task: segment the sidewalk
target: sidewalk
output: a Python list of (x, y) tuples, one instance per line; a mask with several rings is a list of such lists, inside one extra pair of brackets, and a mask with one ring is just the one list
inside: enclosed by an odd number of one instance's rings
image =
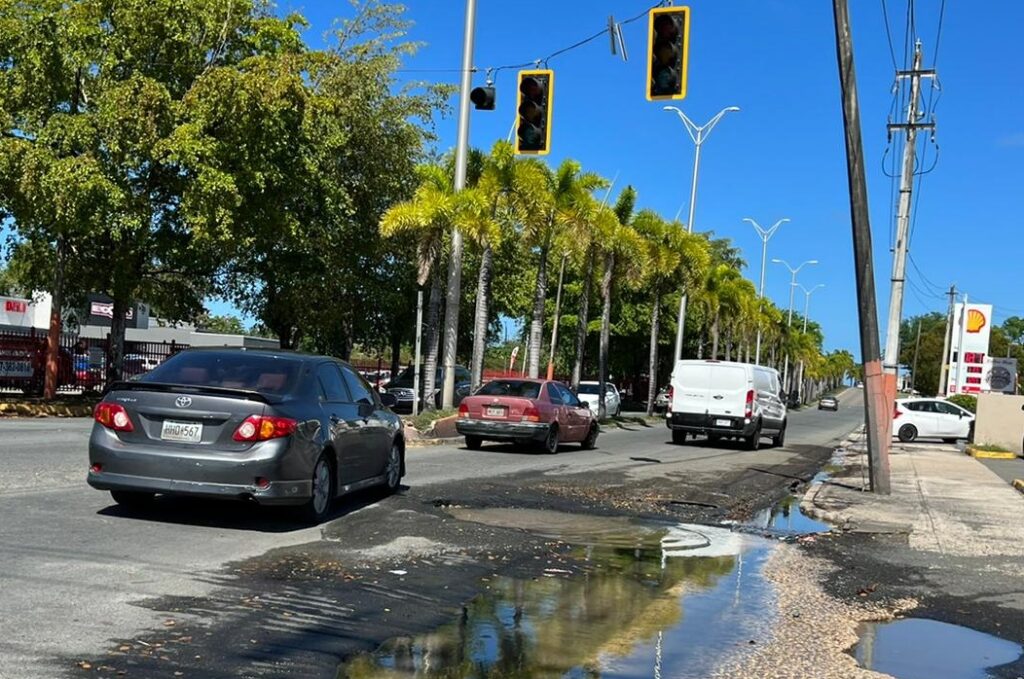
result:
[[(906, 534), (910, 550), (934, 556), (933, 568), (953, 567), (943, 557), (984, 557), (984, 572), (1024, 579), (1021, 563), (1024, 558), (1024, 496), (980, 461), (947, 444), (894, 444), (890, 458), (892, 494), (887, 497), (864, 492), (864, 443), (856, 442), (840, 452), (837, 461), (843, 470), (812, 487), (805, 496), (801, 508), (810, 515), (831, 522), (847, 532)], [(1021, 607), (1023, 596), (1019, 596), (1016, 605)]]

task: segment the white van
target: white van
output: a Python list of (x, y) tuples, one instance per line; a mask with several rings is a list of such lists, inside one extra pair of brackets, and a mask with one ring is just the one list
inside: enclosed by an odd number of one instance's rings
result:
[(770, 437), (775, 446), (784, 445), (787, 422), (786, 406), (782, 397), (779, 374), (775, 369), (750, 364), (712, 360), (679, 360), (676, 364), (672, 377), (669, 395), (669, 407), (666, 419), (674, 443), (683, 444), (687, 435), (705, 434), (711, 442), (724, 438), (740, 439), (748, 450), (758, 450), (762, 436)]

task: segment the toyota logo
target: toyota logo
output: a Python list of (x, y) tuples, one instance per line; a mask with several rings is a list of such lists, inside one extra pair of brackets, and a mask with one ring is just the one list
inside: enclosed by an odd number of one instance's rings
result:
[(186, 408), (191, 406), (192, 402), (192, 398), (187, 396), (181, 396), (176, 399), (175, 403), (177, 407), (182, 408)]

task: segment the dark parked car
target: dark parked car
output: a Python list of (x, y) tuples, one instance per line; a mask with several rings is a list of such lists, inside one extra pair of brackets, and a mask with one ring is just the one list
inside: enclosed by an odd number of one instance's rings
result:
[(826, 396), (819, 399), (818, 410), (827, 410), (838, 411), (839, 404), (837, 398), (830, 396)]
[(94, 410), (95, 420), (89, 446), (89, 485), (110, 492), (116, 502), (129, 506), (145, 505), (158, 493), (255, 500), (262, 505), (300, 505), (307, 520), (319, 521), (327, 514), (334, 497), (379, 483), (395, 491), (405, 471), (404, 444), (400, 419), (385, 407), (394, 402), (389, 395), (379, 395), (349, 364), (326, 357), (270, 350), (218, 349), (192, 349), (178, 353), (136, 380), (114, 383)]
[(590, 408), (561, 383), (526, 379), (497, 379), (485, 384), (473, 395), (463, 400), (456, 423), (456, 430), (465, 437), (467, 447), (472, 450), (479, 449), (484, 441), (511, 441), (521, 445), (539, 445), (544, 452), (557, 454), (559, 444), (565, 442), (580, 442), (584, 449), (594, 449), (599, 431), (597, 421)]
[[(394, 411), (400, 413), (411, 413), (413, 409), (414, 391), (414, 370), (412, 365), (404, 370), (393, 380), (387, 384), (386, 391), (394, 396), (396, 400)], [(470, 394), (470, 388), (471, 377), (469, 371), (461, 365), (455, 365), (455, 390), (454, 401), (455, 405), (459, 405), (463, 399)], [(445, 369), (438, 367), (435, 376), (434, 390), (430, 398), (433, 398), (435, 407), (440, 408), (442, 404), (442, 391)], [(421, 364), (420, 389), (424, 389), (423, 368)], [(423, 398), (419, 405), (419, 411), (423, 409)]]

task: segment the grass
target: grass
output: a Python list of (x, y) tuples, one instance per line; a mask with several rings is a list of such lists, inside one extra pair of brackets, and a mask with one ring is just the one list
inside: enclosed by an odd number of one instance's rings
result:
[(1006, 448), (997, 444), (972, 444), (971, 447), (973, 450), (985, 452), (1001, 452), (1006, 453), (1013, 452)]
[(436, 420), (447, 418), (457, 414), (457, 409), (440, 409), (442, 410), (426, 411), (408, 419), (416, 430), (423, 432), (429, 430)]

